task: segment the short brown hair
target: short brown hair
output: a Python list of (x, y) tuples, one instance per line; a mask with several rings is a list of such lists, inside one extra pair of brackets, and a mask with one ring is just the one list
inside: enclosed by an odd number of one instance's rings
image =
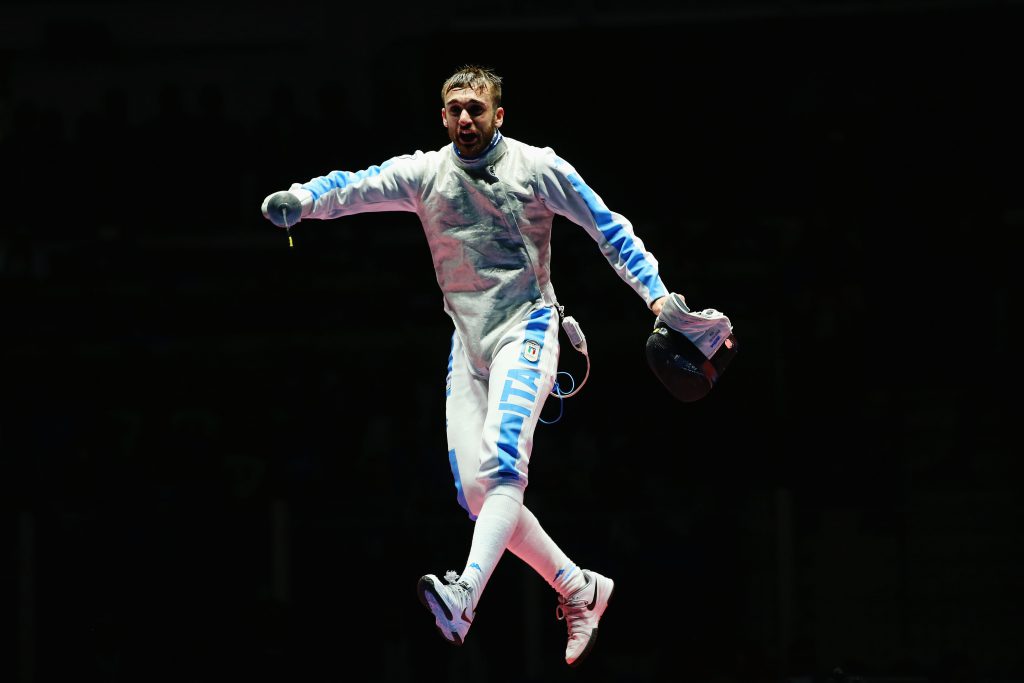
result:
[(442, 87), (442, 104), (444, 104), (447, 93), (454, 89), (469, 87), (478, 92), (489, 86), (495, 107), (501, 106), (502, 88), (501, 90), (502, 78), (490, 68), (472, 64), (468, 64), (461, 67), (446, 80)]

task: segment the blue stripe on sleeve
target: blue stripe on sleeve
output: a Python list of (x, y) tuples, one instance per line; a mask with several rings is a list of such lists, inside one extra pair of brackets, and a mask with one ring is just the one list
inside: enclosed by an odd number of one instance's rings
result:
[(377, 175), (393, 163), (392, 159), (382, 164), (373, 166), (357, 172), (341, 171), (334, 171), (325, 176), (314, 179), (301, 185), (312, 193), (314, 201), (318, 200), (321, 195), (333, 189), (339, 189)]
[(575, 173), (571, 173), (566, 176), (573, 187), (584, 200), (599, 230), (608, 242), (615, 248), (631, 275), (641, 282), (652, 295), (664, 288), (660, 284), (660, 278), (655, 268), (646, 258), (644, 252), (637, 248), (634, 240), (622, 224), (616, 221), (612, 213), (603, 203), (593, 190)]

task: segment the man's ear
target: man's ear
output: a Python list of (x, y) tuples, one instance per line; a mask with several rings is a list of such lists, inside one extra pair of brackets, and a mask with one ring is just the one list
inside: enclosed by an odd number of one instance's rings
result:
[(498, 107), (495, 113), (495, 127), (500, 128), (503, 122), (504, 115), (504, 111), (503, 107)]
[(448, 127), (446, 109), (442, 107), (441, 113), (442, 125), (446, 128)]

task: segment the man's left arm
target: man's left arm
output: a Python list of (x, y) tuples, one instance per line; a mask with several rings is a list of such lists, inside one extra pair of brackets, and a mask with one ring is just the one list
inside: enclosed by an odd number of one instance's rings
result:
[(563, 216), (584, 228), (595, 241), (615, 272), (641, 296), (655, 315), (659, 314), (669, 292), (660, 276), (658, 261), (635, 233), (632, 225), (624, 216), (610, 210), (596, 192), (588, 186), (571, 164), (548, 151), (538, 171), (538, 180), (541, 199), (555, 213)]

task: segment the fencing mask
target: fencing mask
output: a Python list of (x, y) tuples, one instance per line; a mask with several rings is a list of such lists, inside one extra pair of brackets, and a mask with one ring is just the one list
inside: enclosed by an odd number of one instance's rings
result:
[(693, 402), (706, 396), (717, 382), (738, 350), (738, 345), (730, 320), (714, 308), (692, 313), (680, 295), (672, 293), (668, 297), (646, 342), (647, 361), (654, 374), (675, 398), (684, 402)]

